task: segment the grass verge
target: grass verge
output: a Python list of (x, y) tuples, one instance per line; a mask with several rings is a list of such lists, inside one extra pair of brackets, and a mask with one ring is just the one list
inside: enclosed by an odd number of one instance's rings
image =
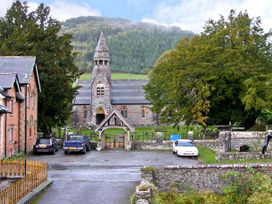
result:
[(209, 148), (203, 147), (199, 147), (199, 160), (203, 162), (205, 164), (229, 164), (246, 163), (268, 163), (272, 162), (272, 159), (263, 159), (245, 160), (231, 160), (217, 161), (216, 158), (216, 152), (212, 150)]

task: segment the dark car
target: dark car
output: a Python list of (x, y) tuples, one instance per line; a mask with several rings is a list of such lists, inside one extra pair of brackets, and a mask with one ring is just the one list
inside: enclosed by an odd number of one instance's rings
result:
[(68, 154), (70, 152), (80, 152), (85, 153), (91, 149), (90, 142), (89, 138), (87, 136), (78, 134), (71, 134), (69, 135), (68, 135), (66, 140), (64, 141), (63, 148), (65, 154)]
[(55, 137), (42, 137), (38, 138), (33, 148), (33, 153), (50, 153), (55, 154), (56, 150), (57, 152), (59, 148), (57, 140), (56, 141)]

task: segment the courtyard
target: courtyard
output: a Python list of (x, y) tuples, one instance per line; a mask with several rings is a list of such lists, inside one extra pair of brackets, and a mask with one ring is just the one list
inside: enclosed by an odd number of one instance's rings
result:
[(43, 161), (48, 163), (49, 167), (48, 174), (53, 183), (49, 189), (42, 195), (40, 200), (38, 203), (44, 204), (48, 203), (72, 203), (123, 204), (128, 204), (130, 196), (135, 190), (135, 186), (139, 184), (140, 178), (140, 169), (144, 166), (162, 166), (173, 165), (188, 166), (197, 164), (200, 162), (195, 159), (178, 157), (175, 155), (167, 151), (136, 151), (114, 150), (109, 150), (100, 152), (92, 151), (84, 155), (80, 154), (74, 154), (64, 155), (63, 151), (59, 151), (56, 155), (30, 155), (27, 159)]

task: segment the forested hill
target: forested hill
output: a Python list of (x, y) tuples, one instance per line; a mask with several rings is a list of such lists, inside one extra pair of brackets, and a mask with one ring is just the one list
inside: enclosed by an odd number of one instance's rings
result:
[(176, 46), (177, 42), (182, 38), (186, 36), (191, 36), (194, 34), (189, 31), (183, 31), (176, 27), (167, 27), (144, 23), (134, 23), (126, 19), (99, 17), (79, 17), (64, 21), (62, 28), (62, 32), (67, 33), (71, 33), (73, 36), (73, 42), (74, 50), (78, 53), (77, 64), (82, 71), (86, 71), (91, 69), (94, 50), (99, 37), (100, 32), (103, 31), (105, 35), (111, 56), (111, 70), (116, 71), (136, 73), (145, 73), (151, 68), (156, 60), (163, 52)]

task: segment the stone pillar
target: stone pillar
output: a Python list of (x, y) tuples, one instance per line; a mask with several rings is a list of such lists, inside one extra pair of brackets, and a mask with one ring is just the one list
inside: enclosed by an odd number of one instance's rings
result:
[(229, 131), (222, 131), (220, 132), (219, 133), (219, 145), (218, 143), (219, 147), (218, 148), (219, 152), (227, 152), (231, 150), (231, 132)]
[(131, 150), (131, 146), (130, 135), (130, 131), (127, 131), (127, 139), (125, 139), (124, 143), (125, 141), (125, 149), (127, 150)]

